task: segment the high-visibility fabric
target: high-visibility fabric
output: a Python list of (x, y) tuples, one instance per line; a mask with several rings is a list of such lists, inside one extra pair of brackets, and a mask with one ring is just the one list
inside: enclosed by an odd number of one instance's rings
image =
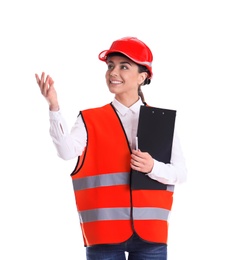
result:
[(135, 232), (143, 239), (150, 242), (167, 243), (168, 223), (168, 217), (171, 209), (173, 197), (173, 186), (167, 186), (167, 190), (130, 190), (130, 183), (131, 167), (130, 169), (131, 150), (124, 130), (120, 120), (116, 112), (110, 103), (102, 107), (85, 110), (81, 112), (87, 132), (87, 145), (83, 154), (79, 158), (75, 168), (71, 175), (74, 189), (77, 208), (85, 246), (89, 246), (99, 244), (108, 244), (125, 242)]

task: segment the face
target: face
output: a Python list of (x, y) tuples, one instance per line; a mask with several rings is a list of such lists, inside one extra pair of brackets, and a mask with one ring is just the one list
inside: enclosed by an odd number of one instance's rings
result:
[(127, 97), (125, 98), (132, 97), (130, 98), (135, 97), (138, 99), (138, 88), (140, 84), (144, 81), (148, 73), (144, 72), (140, 73), (138, 71), (138, 65), (126, 57), (117, 56), (113, 56), (109, 58), (108, 57), (107, 63), (108, 69), (105, 76), (108, 87), (111, 93), (113, 93), (118, 97)]

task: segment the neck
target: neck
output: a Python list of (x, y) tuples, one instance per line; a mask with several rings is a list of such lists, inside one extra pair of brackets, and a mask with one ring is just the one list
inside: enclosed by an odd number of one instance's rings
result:
[(124, 98), (120, 96), (115, 96), (115, 99), (125, 106), (128, 107), (130, 107), (134, 104), (139, 100), (139, 96), (132, 98), (125, 98), (124, 96)]

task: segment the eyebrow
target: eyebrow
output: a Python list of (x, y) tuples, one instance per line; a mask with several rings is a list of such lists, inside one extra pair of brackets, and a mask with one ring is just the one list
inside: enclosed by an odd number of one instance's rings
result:
[[(123, 64), (129, 64), (131, 66), (133, 65), (128, 61), (123, 61), (119, 63), (122, 65)], [(106, 63), (113, 63), (114, 65), (114, 62), (110, 60)]]

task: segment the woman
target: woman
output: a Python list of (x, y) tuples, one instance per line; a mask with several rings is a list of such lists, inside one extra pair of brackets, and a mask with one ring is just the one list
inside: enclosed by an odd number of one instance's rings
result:
[[(151, 259), (167, 260), (168, 216), (172, 206), (173, 196), (173, 186), (186, 180), (186, 167), (176, 131), (174, 135), (170, 163), (166, 164), (156, 160), (147, 152), (136, 149), (136, 138), (140, 106), (146, 105), (141, 89), (143, 85), (150, 84), (152, 76), (152, 63), (153, 57), (151, 51), (147, 45), (135, 37), (126, 37), (113, 42), (110, 48), (100, 53), (98, 58), (107, 64), (106, 82), (110, 92), (114, 94), (114, 98), (112, 102), (102, 107), (94, 108), (81, 111), (70, 133), (67, 130), (66, 124), (61, 114), (53, 79), (49, 75), (45, 77), (45, 72), (40, 77), (36, 74), (36, 79), (42, 94), (48, 102), (50, 113), (50, 133), (57, 150), (59, 156), (66, 160), (78, 157), (78, 161), (74, 170), (71, 174), (84, 242), (86, 249), (87, 260), (120, 260), (125, 259), (125, 252), (128, 252), (128, 259), (133, 260)], [(131, 170), (140, 171), (153, 179), (166, 185), (166, 190), (132, 190), (130, 184)]]

